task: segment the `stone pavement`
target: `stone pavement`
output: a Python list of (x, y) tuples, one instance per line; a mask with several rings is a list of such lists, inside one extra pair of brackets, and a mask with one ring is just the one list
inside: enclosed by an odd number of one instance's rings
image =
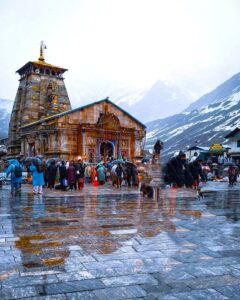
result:
[(240, 185), (228, 189), (227, 183), (208, 183), (204, 188), (206, 193), (204, 199), (198, 200), (194, 191), (183, 189), (169, 189), (161, 191), (161, 197), (158, 202), (142, 197), (137, 190), (132, 190), (124, 187), (120, 190), (114, 189), (109, 185), (101, 187), (88, 186), (81, 192), (66, 192), (45, 190), (43, 196), (33, 195), (30, 186), (23, 187), (21, 196), (11, 198), (8, 186), (0, 190), (0, 299), (112, 299), (206, 299), (240, 299)]

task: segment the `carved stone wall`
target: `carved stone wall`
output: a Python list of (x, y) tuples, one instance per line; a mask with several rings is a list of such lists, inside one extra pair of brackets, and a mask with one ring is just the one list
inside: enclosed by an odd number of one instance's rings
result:
[[(36, 63), (30, 62), (18, 71), (21, 77), (19, 84), (12, 111), (9, 127), (8, 148), (10, 155), (15, 156), (21, 152), (20, 128), (25, 125), (30, 124), (51, 115), (66, 111), (71, 109), (71, 105), (64, 82), (63, 78), (53, 71), (51, 73), (47, 72), (49, 64), (42, 63), (42, 67), (43, 73), (40, 73), (36, 67)], [(60, 70), (62, 68), (56, 68)]]
[[(145, 127), (140, 123), (120, 109), (118, 109), (112, 104), (107, 102), (101, 101), (74, 111), (58, 116), (49, 119), (47, 118), (41, 122), (23, 127), (21, 131), (21, 136), (22, 140), (25, 145), (21, 149), (27, 149), (26, 144), (30, 145), (34, 139), (37, 153), (49, 157), (58, 157), (69, 160), (75, 159), (79, 156), (95, 161), (101, 158), (100, 148), (102, 143), (111, 144), (113, 148), (113, 154), (116, 158), (123, 154), (130, 159), (141, 155), (142, 147), (142, 141), (145, 137)], [(33, 132), (36, 134), (33, 138)]]

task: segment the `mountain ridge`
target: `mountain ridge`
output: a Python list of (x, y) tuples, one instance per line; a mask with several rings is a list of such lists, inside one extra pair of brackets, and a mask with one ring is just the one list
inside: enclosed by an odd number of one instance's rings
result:
[(146, 90), (142, 97), (132, 105), (127, 102), (120, 101), (116, 102), (119, 103), (123, 109), (127, 111), (142, 122), (147, 122), (152, 120), (159, 119), (159, 116), (164, 117), (168, 117), (169, 115), (173, 115), (183, 110), (183, 107), (192, 101), (192, 99), (188, 93), (182, 90), (177, 87), (169, 85), (161, 80), (159, 80), (153, 84), (150, 89)]
[(202, 96), (197, 100), (190, 104), (184, 111), (189, 112), (195, 109), (199, 109), (203, 106), (217, 102), (222, 100), (226, 97), (232, 92), (234, 87), (237, 88), (236, 92), (240, 91), (240, 73), (237, 73), (224, 82), (218, 86), (212, 91)]
[[(231, 131), (240, 125), (240, 73), (237, 73), (210, 93), (201, 97), (194, 103), (198, 102), (196, 106), (200, 106), (200, 108), (191, 110), (191, 112), (185, 111), (179, 114), (168, 117), (170, 118), (161, 119), (150, 122), (147, 123), (147, 134), (146, 149), (152, 149), (154, 144), (157, 139), (161, 139), (165, 143), (162, 155), (164, 160), (168, 159), (175, 152), (181, 150), (187, 150), (187, 148), (193, 145), (196, 140), (198, 140), (201, 146), (209, 146), (214, 143), (224, 143), (225, 141), (224, 137)], [(203, 105), (202, 99), (212, 100), (211, 104)]]

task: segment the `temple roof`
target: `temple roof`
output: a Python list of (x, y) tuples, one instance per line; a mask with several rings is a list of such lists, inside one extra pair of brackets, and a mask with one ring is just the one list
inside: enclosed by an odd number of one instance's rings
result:
[(66, 69), (58, 66), (47, 63), (44, 61), (39, 61), (41, 60), (37, 61), (30, 61), (27, 63), (22, 67), (15, 72), (20, 74), (26, 70), (29, 66), (34, 65), (38, 67), (49, 68), (57, 70), (61, 72), (62, 73), (63, 73), (69, 69)]
[(37, 67), (44, 68), (50, 68), (55, 70), (61, 73), (63, 73), (68, 70), (67, 69), (56, 66), (45, 62), (45, 49), (47, 49), (47, 48), (43, 41), (41, 41), (40, 48), (40, 54), (38, 60), (39, 61), (34, 61), (32, 62), (30, 61), (27, 63), (22, 67), (15, 72), (18, 73), (21, 75), (21, 73), (24, 73), (29, 67), (33, 65)]
[(109, 103), (114, 106), (121, 111), (127, 115), (132, 119), (143, 127), (146, 128), (146, 126), (131, 115), (120, 107), (111, 101), (107, 98), (105, 99), (91, 103), (87, 105), (83, 106), (70, 110), (64, 112), (51, 116), (44, 118), (26, 125), (25, 125), (20, 128), (25, 128), (42, 123), (46, 121), (52, 120), (56, 118), (59, 118), (66, 115), (70, 114), (74, 112), (80, 111), (92, 106), (102, 103), (102, 102)]

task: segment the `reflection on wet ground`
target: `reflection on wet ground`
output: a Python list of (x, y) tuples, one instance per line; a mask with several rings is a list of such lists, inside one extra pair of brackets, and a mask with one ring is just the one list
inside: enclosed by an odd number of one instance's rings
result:
[(240, 226), (240, 192), (238, 188), (230, 189), (226, 187), (222, 189), (223, 183), (219, 183), (220, 193), (215, 183), (207, 187), (213, 192), (206, 193), (204, 199), (197, 200), (194, 190), (162, 190), (159, 201), (142, 197), (138, 192), (125, 189), (111, 192), (111, 187), (97, 189), (86, 188), (86, 192), (76, 195), (67, 193), (61, 194), (47, 191), (44, 196), (35, 196), (25, 187), (20, 197), (11, 198), (7, 189), (0, 190), (0, 299), (16, 299), (36, 297), (51, 295), (56, 295), (57, 299), (120, 299), (133, 298), (166, 299), (236, 299), (240, 292), (238, 287), (240, 282), (240, 244), (239, 240)]

